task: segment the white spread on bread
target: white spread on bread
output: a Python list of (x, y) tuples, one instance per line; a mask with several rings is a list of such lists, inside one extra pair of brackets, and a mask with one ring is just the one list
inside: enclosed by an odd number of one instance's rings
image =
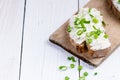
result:
[(120, 11), (120, 4), (119, 0), (112, 0), (113, 3), (116, 8)]
[(103, 18), (100, 12), (101, 11), (99, 11), (94, 8), (81, 8), (78, 14), (75, 15), (71, 17), (70, 21), (69, 22), (68, 31), (70, 35), (70, 38), (74, 40), (76, 43), (80, 44), (84, 42), (85, 42), (90, 45), (92, 50), (99, 50), (109, 48), (111, 45), (110, 40), (109, 42), (108, 36), (105, 32), (105, 30), (103, 26), (104, 26), (103, 23)]

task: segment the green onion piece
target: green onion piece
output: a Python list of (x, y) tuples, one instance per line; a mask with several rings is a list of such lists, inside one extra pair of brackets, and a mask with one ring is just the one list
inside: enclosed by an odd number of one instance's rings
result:
[(89, 8), (88, 12), (90, 13), (91, 12), (91, 8)]
[(96, 72), (94, 73), (95, 77), (98, 73)]
[(92, 39), (87, 39), (87, 43), (89, 44), (92, 43)]
[(91, 22), (89, 21), (84, 21), (84, 23), (89, 24)]
[(69, 80), (71, 79), (67, 76), (65, 76), (65, 80)]
[(88, 14), (92, 17), (91, 18), (95, 17), (91, 14)]
[(74, 64), (70, 64), (70, 68), (74, 68), (76, 66)]
[(82, 27), (79, 25), (75, 25), (73, 26), (77, 29), (80, 29)]
[(78, 30), (77, 33), (78, 36), (80, 36), (83, 32), (84, 31)]
[(78, 71), (81, 71), (83, 68), (83, 66), (79, 65), (78, 67)]
[(71, 62), (76, 62), (75, 58), (72, 56), (70, 57), (69, 57), (66, 59), (73, 61)]
[(120, 0), (118, 0), (119, 5), (120, 4)]
[(97, 39), (98, 37), (98, 35), (96, 34), (94, 34), (94, 39)]
[(97, 24), (98, 23), (98, 19), (94, 17), (92, 20), (93, 22)]
[(62, 71), (66, 71), (67, 69), (67, 67), (65, 66), (59, 66), (59, 69)]
[(67, 29), (68, 32), (71, 32), (71, 26), (69, 25)]
[(86, 80), (85, 77), (86, 76), (82, 76), (78, 79), (81, 80)]
[(94, 26), (92, 27), (96, 30), (98, 29)]
[(105, 22), (103, 21), (102, 20), (102, 25), (105, 26), (106, 26)]
[(88, 72), (84, 72), (83, 74), (84, 76), (88, 76)]
[(106, 35), (105, 33), (104, 38), (106, 38), (107, 40), (108, 37), (107, 33)]

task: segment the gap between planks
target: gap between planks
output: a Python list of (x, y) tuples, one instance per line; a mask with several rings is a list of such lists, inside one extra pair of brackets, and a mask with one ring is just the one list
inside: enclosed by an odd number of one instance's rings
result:
[(20, 62), (19, 69), (19, 79), (17, 80), (21, 80), (21, 71), (22, 63), (22, 59), (23, 47), (24, 35), (24, 29), (25, 21), (26, 9), (26, 4), (27, 0), (24, 0), (24, 5), (23, 18), (22, 30), (21, 43), (20, 58)]

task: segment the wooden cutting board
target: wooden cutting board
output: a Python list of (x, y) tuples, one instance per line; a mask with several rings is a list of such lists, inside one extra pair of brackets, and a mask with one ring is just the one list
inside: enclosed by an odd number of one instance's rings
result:
[(94, 66), (98, 66), (99, 65), (110, 55), (111, 55), (112, 52), (118, 47), (119, 47), (120, 43), (120, 20), (117, 19), (112, 13), (106, 1), (107, 0), (91, 0), (83, 7), (95, 8), (99, 10), (100, 10), (103, 15), (104, 20), (106, 24), (106, 27), (105, 28), (108, 35), (112, 45), (111, 44), (111, 49), (109, 53), (107, 53), (107, 56), (102, 58), (90, 59), (89, 59), (85, 56), (82, 54), (77, 52), (75, 48), (71, 45), (68, 39), (68, 36), (66, 36), (66, 30), (65, 30), (68, 25), (68, 21), (67, 21), (50, 36), (49, 40), (54, 43), (60, 46), (71, 53), (79, 58), (84, 61)]

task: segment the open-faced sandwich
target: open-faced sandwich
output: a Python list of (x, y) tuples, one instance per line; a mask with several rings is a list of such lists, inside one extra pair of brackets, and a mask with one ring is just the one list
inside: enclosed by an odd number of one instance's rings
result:
[(84, 54), (90, 58), (96, 58), (105, 57), (110, 49), (111, 44), (108, 38), (108, 35), (106, 33), (104, 28), (105, 24), (103, 20), (103, 18), (100, 12), (101, 11), (99, 11), (94, 8), (82, 8), (76, 15), (72, 16), (70, 20), (69, 19), (69, 24), (67, 28), (67, 32), (69, 37), (69, 39), (71, 43), (79, 53), (83, 53), (83, 54), (87, 52), (87, 54)]
[(112, 13), (113, 12), (116, 17), (120, 19), (120, 0), (107, 0), (108, 4), (111, 9)]

